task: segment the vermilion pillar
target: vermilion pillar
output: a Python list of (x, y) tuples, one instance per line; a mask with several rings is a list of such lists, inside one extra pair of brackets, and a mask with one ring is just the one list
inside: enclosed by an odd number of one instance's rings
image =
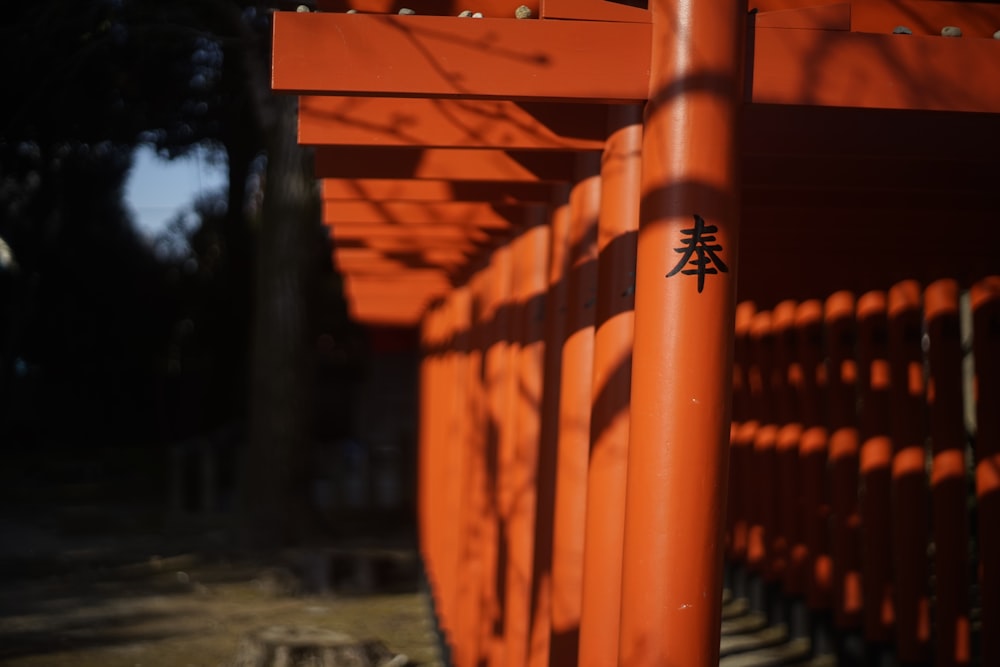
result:
[(589, 454), (594, 325), (597, 283), (597, 224), (601, 201), (598, 154), (584, 154), (579, 157), (578, 178), (570, 197), (569, 265), (566, 311), (560, 315), (566, 319), (566, 338), (562, 347), (553, 546), (550, 664), (554, 667), (575, 667), (578, 652), (586, 502), (587, 463)]
[(486, 410), (483, 424), (485, 443), (485, 491), (487, 495), (486, 518), (482, 538), (485, 549), (481, 600), (483, 617), (481, 629), (484, 645), (480, 653), (492, 666), (501, 665), (503, 660), (503, 611), (506, 564), (502, 544), (508, 492), (509, 463), (513, 432), (511, 414), (511, 390), (515, 378), (512, 367), (511, 322), (508, 300), (511, 286), (511, 246), (505, 242), (491, 253), (486, 273), (485, 297), (479, 317), (486, 341), (483, 360), (483, 386)]
[(1000, 413), (997, 408), (1000, 403), (1000, 276), (991, 276), (976, 283), (971, 290), (973, 317), (973, 342), (976, 378), (977, 431), (975, 459), (976, 463), (976, 491), (978, 503), (978, 527), (980, 583), (982, 607), (981, 644), (981, 665), (1000, 665), (1000, 532), (997, 528), (1000, 523)]
[(829, 296), (824, 305), (824, 321), (827, 331), (826, 350), (828, 361), (827, 425), (830, 433), (829, 448), (829, 468), (831, 480), (831, 523), (832, 587), (834, 623), (842, 634), (855, 630), (861, 626), (862, 596), (860, 555), (860, 515), (858, 492), (860, 442), (856, 415), (858, 368), (855, 354), (856, 338), (855, 299), (852, 293), (842, 291)]
[(513, 333), (518, 342), (515, 367), (517, 380), (514, 396), (515, 410), (516, 448), (510, 483), (512, 493), (507, 531), (507, 561), (504, 627), (505, 635), (505, 658), (507, 667), (523, 667), (527, 661), (530, 624), (532, 569), (534, 549), (539, 447), (544, 369), (544, 296), (547, 288), (550, 230), (543, 209), (531, 212), (533, 217), (526, 222), (527, 227), (515, 243), (514, 273), (519, 326)]
[(931, 440), (933, 453), (931, 479), (935, 557), (935, 666), (954, 667), (968, 664), (970, 659), (970, 625), (968, 597), (969, 580), (967, 494), (962, 378), (962, 345), (959, 311), (959, 290), (956, 280), (942, 279), (928, 285), (924, 293), (924, 317), (929, 343), (928, 357), (929, 373), (927, 396)]
[(892, 551), (894, 588), (896, 605), (896, 639), (899, 658), (905, 664), (923, 663), (929, 658), (930, 618), (927, 558), (927, 534), (928, 506), (925, 467), (926, 418), (924, 412), (924, 386), (921, 319), (921, 290), (917, 281), (907, 280), (893, 285), (888, 293), (890, 385), (890, 429), (893, 442), (892, 473)]
[(796, 312), (798, 363), (798, 376), (797, 381), (799, 408), (803, 429), (799, 451), (801, 471), (800, 485), (802, 496), (802, 529), (808, 557), (806, 603), (813, 616), (813, 648), (815, 653), (824, 653), (833, 648), (828, 644), (829, 617), (832, 569), (830, 546), (830, 474), (828, 470), (828, 431), (824, 426), (822, 400), (827, 387), (828, 370), (825, 366), (822, 345), (823, 306), (819, 300), (810, 300), (800, 303)]
[(631, 427), (623, 570), (620, 664), (624, 667), (658, 665), (715, 666), (719, 653), (723, 524), (725, 511), (738, 230), (737, 117), (746, 3), (733, 0), (650, 0), (653, 25), (650, 92), (643, 143), (642, 205), (638, 243)]
[(542, 400), (542, 415), (538, 462), (535, 537), (535, 550), (532, 568), (532, 599), (528, 663), (529, 667), (547, 667), (549, 660), (551, 632), (551, 587), (555, 486), (561, 383), (562, 346), (566, 336), (564, 312), (566, 307), (570, 216), (570, 204), (558, 201), (551, 219), (551, 245), (548, 281), (544, 310), (545, 314), (544, 382)]
[(458, 508), (458, 519), (463, 525), (460, 551), (463, 575), (457, 593), (459, 600), (455, 624), (456, 632), (455, 660), (457, 667), (475, 667), (484, 653), (480, 630), (485, 613), (483, 596), (484, 566), (485, 550), (490, 547), (486, 542), (486, 527), (489, 503), (486, 479), (486, 444), (484, 434), (484, 400), (481, 380), (482, 366), (483, 327), (478, 316), (482, 306), (485, 277), (481, 269), (469, 279), (469, 321), (468, 352), (465, 356), (463, 384), (465, 388), (461, 409), (465, 411), (464, 430), (460, 437), (465, 453), (460, 484), (464, 501)]
[(611, 129), (601, 166), (601, 206), (598, 227), (598, 277), (594, 345), (590, 457), (588, 465), (585, 541), (584, 545), (582, 603), (580, 623), (579, 661), (580, 667), (603, 667), (616, 664), (618, 652), (623, 524), (625, 507), (634, 308), (635, 250), (638, 221), (641, 137), (641, 108), (633, 106), (612, 107)]
[[(440, 561), (443, 551), (441, 542), (442, 528), (439, 513), (442, 504), (444, 451), (446, 442), (441, 424), (447, 419), (447, 386), (443, 381), (444, 361), (442, 351), (447, 313), (443, 304), (439, 303), (427, 310), (421, 324), (421, 336), (422, 356), (420, 368), (420, 396), (418, 470), (418, 508), (420, 549), (431, 590), (436, 601), (441, 599), (443, 589), (447, 587), (447, 574)], [(443, 614), (439, 614), (443, 631), (447, 632), (447, 617)]]
[(465, 485), (469, 456), (467, 436), (469, 432), (469, 383), (471, 375), (469, 369), (471, 310), (471, 289), (467, 286), (459, 286), (448, 294), (451, 355), (451, 362), (444, 380), (453, 386), (447, 407), (449, 418), (447, 425), (447, 493), (445, 500), (447, 513), (446, 551), (441, 560), (443, 569), (448, 571), (447, 585), (442, 603), (443, 612), (448, 621), (448, 643), (456, 653), (461, 637), (456, 631), (462, 627), (462, 596), (465, 587), (466, 545), (465, 541), (467, 526), (463, 509), (469, 505)]
[(862, 577), (864, 600), (863, 612), (865, 635), (874, 651), (882, 650), (892, 638), (895, 615), (892, 592), (891, 523), (891, 487), (892, 443), (889, 433), (889, 392), (891, 377), (888, 355), (888, 331), (886, 294), (880, 291), (872, 291), (860, 296), (857, 307), (858, 333), (859, 383), (861, 391), (861, 423), (860, 474), (864, 490), (861, 503)]

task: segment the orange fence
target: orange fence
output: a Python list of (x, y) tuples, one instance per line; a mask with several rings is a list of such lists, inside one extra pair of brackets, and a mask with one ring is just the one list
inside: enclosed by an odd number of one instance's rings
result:
[[(861, 664), (894, 655), (899, 664), (991, 665), (1000, 650), (996, 602), (1000, 577), (1000, 337), (1000, 277), (987, 277), (968, 287), (948, 278), (922, 285), (910, 280), (858, 295), (840, 291), (823, 300), (783, 301), (764, 311), (745, 301), (737, 308), (729, 503), (725, 537), (730, 588), (754, 609), (812, 641), (813, 654), (838, 654), (842, 664)], [(508, 244), (515, 266), (537, 267), (548, 243), (564, 244), (564, 253), (554, 252), (548, 285), (523, 267), (499, 304), (487, 292), (457, 292), (434, 307), (425, 326), (424, 457), (421, 512), (426, 563), (443, 628), (458, 665), (522, 663), (526, 654), (540, 665), (613, 664), (617, 659), (627, 437), (605, 442), (609, 430), (628, 428), (630, 285), (579, 294), (580, 260), (570, 253), (581, 216), (560, 208), (551, 227), (531, 226)], [(599, 265), (618, 277), (628, 275), (628, 251), (603, 243)], [(568, 313), (597, 313), (586, 344), (567, 343), (592, 325)], [(568, 324), (541, 331), (544, 295), (552, 322)], [(491, 263), (482, 275), (511, 277), (500, 264)], [(574, 522), (569, 534), (559, 536), (559, 522)], [(582, 445), (567, 445), (568, 437), (581, 437)], [(615, 337), (606, 347), (593, 342)]]

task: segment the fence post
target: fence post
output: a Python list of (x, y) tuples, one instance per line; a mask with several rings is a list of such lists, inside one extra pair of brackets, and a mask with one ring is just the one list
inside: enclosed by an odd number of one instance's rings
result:
[(745, 6), (739, 2), (651, 0), (653, 26), (650, 91), (642, 149), (642, 199), (638, 243), (632, 402), (623, 569), (620, 665), (626, 667), (673, 664), (695, 667), (718, 664), (719, 650), (723, 537), (726, 495), (738, 229), (738, 114), (742, 76)]
[(895, 618), (891, 570), (891, 481), (892, 443), (889, 433), (889, 396), (891, 377), (888, 355), (888, 330), (885, 292), (873, 291), (861, 295), (858, 304), (858, 332), (859, 382), (861, 393), (861, 424), (860, 473), (864, 491), (861, 503), (862, 533), (862, 577), (864, 597), (864, 628), (869, 650), (881, 653), (890, 649)]
[(973, 343), (977, 386), (976, 489), (978, 504), (978, 528), (980, 583), (982, 611), (981, 622), (981, 665), (1000, 665), (1000, 530), (996, 530), (1000, 522), (1000, 412), (997, 408), (1000, 403), (1000, 276), (990, 276), (974, 284), (971, 291), (973, 315)]
[(829, 431), (829, 460), (831, 480), (831, 513), (832, 595), (834, 623), (838, 633), (838, 658), (848, 659), (849, 641), (861, 627), (863, 603), (860, 554), (860, 512), (859, 499), (860, 443), (856, 407), (859, 376), (857, 357), (856, 301), (852, 292), (840, 291), (828, 297), (824, 304), (824, 323), (827, 332), (826, 345), (828, 364), (827, 424)]
[(902, 663), (923, 663), (928, 659), (930, 635), (930, 615), (928, 589), (926, 526), (929, 514), (926, 484), (924, 436), (926, 432), (921, 320), (921, 291), (917, 281), (907, 280), (893, 285), (888, 292), (890, 387), (890, 431), (893, 443), (892, 472), (892, 546), (897, 652)]
[(933, 458), (931, 476), (935, 555), (934, 560), (935, 598), (935, 664), (939, 667), (967, 665), (970, 659), (969, 577), (968, 566), (969, 539), (967, 503), (968, 488), (965, 458), (966, 445), (963, 412), (962, 369), (963, 356), (959, 315), (959, 292), (956, 280), (942, 279), (929, 284), (924, 292), (924, 317), (929, 343), (928, 357), (929, 367), (927, 397)]
[(831, 475), (828, 471), (829, 451), (829, 433), (823, 422), (823, 401), (828, 383), (822, 344), (823, 304), (817, 300), (807, 300), (798, 305), (795, 315), (797, 358), (796, 385), (800, 417), (803, 430), (799, 449), (802, 497), (802, 527), (807, 557), (806, 601), (811, 617), (812, 646), (814, 654), (823, 655), (833, 651), (830, 617), (832, 575), (830, 522), (831, 516)]

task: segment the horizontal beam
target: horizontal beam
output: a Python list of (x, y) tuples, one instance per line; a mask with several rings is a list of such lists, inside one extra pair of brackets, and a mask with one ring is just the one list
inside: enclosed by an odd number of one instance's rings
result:
[(274, 15), (272, 89), (302, 94), (319, 93), (388, 96), (443, 97), (555, 101), (636, 102), (647, 98), (651, 47), (651, 25), (636, 23), (494, 19), (469, 20), (454, 17), (278, 12)]
[[(517, 6), (526, 5), (532, 10), (535, 17), (539, 15), (539, 0), (474, 0), (470, 4), (469, 0), (406, 0), (405, 6), (422, 15), (447, 16), (456, 16), (461, 12), (472, 8), (490, 17), (514, 17)], [(366, 13), (385, 14), (396, 14), (400, 5), (399, 0), (317, 0), (316, 6), (320, 11), (337, 12), (345, 12), (349, 10)]]
[(342, 147), (323, 146), (316, 149), (316, 177), (321, 178), (353, 178), (422, 179), (464, 181), (495, 181), (513, 183), (564, 182), (571, 180), (574, 172), (575, 158), (573, 153), (526, 151), (522, 152), (478, 149), (444, 149)]
[(1000, 28), (1000, 6), (995, 4), (964, 2), (946, 2), (919, 0), (869, 0), (862, 2), (855, 1), (851, 8), (851, 31), (890, 34), (896, 26), (903, 25), (910, 29), (914, 35), (940, 36), (941, 29), (946, 26), (954, 26), (962, 29), (963, 39), (980, 38), (992, 39), (994, 32)]
[(553, 186), (543, 183), (520, 183), (430, 180), (388, 179), (322, 179), (322, 197), (327, 200), (359, 199), (383, 201), (478, 201), (502, 204), (527, 203), (549, 203), (553, 196)]
[(564, 19), (642, 23), (651, 23), (651, 13), (645, 8), (629, 6), (627, 3), (611, 2), (604, 0), (545, 0), (542, 4), (542, 18), (549, 19)]
[(1000, 113), (1000, 87), (985, 85), (981, 82), (1000, 80), (1000, 60), (997, 56), (997, 42), (993, 40), (774, 28), (757, 28), (753, 34), (752, 99), (753, 103)]
[(414, 269), (437, 269), (450, 273), (465, 266), (470, 261), (471, 255), (453, 250), (383, 251), (368, 248), (341, 248), (335, 247), (333, 251), (335, 266), (347, 275), (356, 274), (358, 269), (379, 267), (380, 271), (402, 271)]
[(463, 225), (423, 224), (418, 225), (414, 224), (400, 225), (396, 224), (341, 223), (329, 226), (330, 237), (337, 241), (345, 240), (392, 239), (408, 239), (415, 242), (489, 242), (507, 235), (507, 231), (491, 233), (480, 228)]
[(323, 220), (326, 224), (349, 223), (410, 224), (446, 224), (467, 225), (488, 228), (505, 228), (522, 221), (524, 216), (523, 208), (514, 206), (496, 208), (485, 203), (451, 202), (380, 202), (355, 200), (351, 201), (323, 202)]
[(299, 118), (299, 143), (309, 145), (395, 146), (524, 149), (529, 150), (601, 150), (607, 135), (607, 107), (596, 104), (517, 103), (503, 100), (457, 100), (410, 98), (373, 98), (309, 95), (300, 97)]

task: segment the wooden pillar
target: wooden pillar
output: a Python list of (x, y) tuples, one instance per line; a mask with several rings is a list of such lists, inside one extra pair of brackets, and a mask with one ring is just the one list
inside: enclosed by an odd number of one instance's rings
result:
[(511, 245), (506, 242), (493, 250), (489, 258), (483, 305), (480, 315), (486, 341), (483, 362), (483, 378), (486, 409), (484, 426), (485, 448), (485, 479), (487, 498), (487, 515), (482, 540), (485, 549), (482, 602), (483, 616), (481, 630), (485, 650), (480, 653), (492, 666), (503, 665), (503, 626), (506, 561), (503, 530), (506, 513), (510, 457), (513, 441), (511, 389), (515, 378), (512, 366), (511, 323), (509, 300), (512, 276)]
[[(437, 513), (443, 479), (441, 468), (443, 464), (440, 429), (445, 403), (442, 392), (445, 388), (442, 382), (441, 371), (442, 363), (441, 350), (444, 309), (440, 303), (428, 309), (421, 322), (420, 335), (422, 354), (419, 371), (419, 424), (417, 508), (420, 552), (433, 599), (438, 607), (441, 597), (443, 573), (439, 559), (441, 552), (439, 540), (440, 532), (440, 522)], [(442, 626), (447, 622), (442, 618)]]
[(786, 554), (779, 532), (779, 483), (776, 450), (778, 429), (775, 416), (775, 395), (773, 378), (776, 372), (773, 314), (769, 311), (759, 311), (753, 315), (750, 325), (750, 334), (752, 354), (751, 381), (755, 417), (759, 421), (752, 442), (752, 465), (753, 519), (750, 529), (749, 549), (751, 565), (760, 575), (750, 599), (753, 610), (766, 613), (771, 624), (787, 623), (780, 599), (780, 581), (785, 570)]
[(447, 408), (450, 417), (446, 425), (448, 438), (447, 455), (448, 492), (444, 500), (447, 520), (446, 553), (442, 560), (442, 568), (450, 572), (442, 604), (444, 617), (448, 618), (446, 637), (453, 654), (457, 656), (462, 624), (462, 597), (468, 576), (466, 554), (467, 523), (463, 520), (468, 502), (466, 479), (468, 473), (469, 449), (468, 435), (470, 427), (469, 402), (470, 389), (471, 291), (468, 286), (460, 286), (451, 291), (448, 297), (452, 360), (443, 379), (453, 387)]
[(779, 492), (778, 520), (780, 539), (785, 557), (785, 569), (782, 576), (783, 595), (790, 600), (792, 614), (789, 618), (789, 630), (792, 636), (800, 636), (806, 627), (802, 616), (807, 577), (807, 556), (802, 527), (803, 488), (799, 449), (803, 431), (796, 394), (797, 388), (796, 371), (797, 357), (795, 327), (796, 301), (786, 300), (776, 305), (773, 314), (776, 371), (774, 391), (778, 430), (775, 447)]
[(759, 415), (755, 414), (751, 392), (751, 363), (752, 359), (750, 330), (756, 307), (753, 302), (746, 301), (739, 304), (736, 309), (733, 381), (733, 424), (731, 428), (730, 461), (730, 489), (727, 514), (730, 533), (728, 542), (729, 556), (733, 563), (733, 596), (739, 598), (749, 598), (751, 577), (757, 576), (750, 573), (750, 530), (755, 518), (755, 489), (752, 468), (754, 461), (753, 444), (759, 424)]
[(694, 667), (717, 664), (719, 652), (723, 524), (725, 512), (738, 232), (738, 143), (736, 135), (746, 4), (732, 0), (652, 0), (649, 4), (653, 20), (651, 83), (643, 143), (642, 205), (638, 244), (633, 373), (620, 649), (620, 664), (625, 667), (672, 664)]
[(926, 430), (922, 342), (921, 288), (916, 281), (908, 280), (893, 285), (888, 292), (890, 387), (890, 430), (893, 443), (892, 470), (892, 549), (896, 620), (896, 641), (899, 658), (903, 664), (925, 664), (929, 657), (930, 625), (927, 560), (927, 523), (929, 515), (925, 467), (926, 455), (924, 445)]
[(858, 302), (858, 335), (859, 381), (861, 393), (861, 422), (860, 475), (864, 491), (861, 504), (862, 531), (862, 576), (864, 599), (863, 609), (865, 637), (873, 651), (885, 650), (892, 638), (895, 615), (892, 592), (891, 523), (890, 519), (892, 447), (889, 419), (889, 392), (891, 377), (888, 355), (888, 332), (886, 294), (880, 290), (862, 294)]
[(860, 512), (858, 494), (860, 443), (856, 412), (858, 373), (855, 349), (857, 339), (854, 296), (850, 292), (840, 291), (828, 297), (824, 305), (824, 321), (827, 331), (826, 348), (828, 359), (827, 425), (830, 433), (829, 448), (829, 461), (831, 480), (831, 513), (832, 599), (835, 626), (842, 637), (861, 627), (862, 595), (860, 553)]
[(641, 108), (634, 106), (611, 107), (610, 131), (601, 166), (601, 206), (598, 227), (598, 278), (594, 343), (590, 453), (587, 474), (587, 491), (579, 661), (580, 667), (606, 667), (617, 662), (620, 613), (621, 567), (626, 484), (634, 309), (635, 253), (638, 220), (641, 137)]
[(822, 340), (823, 304), (817, 300), (808, 300), (799, 304), (795, 315), (798, 362), (797, 390), (800, 416), (803, 429), (799, 451), (801, 476), (802, 504), (802, 529), (808, 557), (806, 602), (812, 616), (813, 653), (824, 653), (832, 650), (829, 641), (832, 571), (830, 540), (831, 501), (830, 496), (831, 476), (828, 470), (828, 445), (829, 433), (823, 422), (823, 400), (827, 386), (828, 373), (824, 363)]
[(551, 221), (551, 254), (545, 305), (544, 348), (544, 382), (542, 400), (542, 416), (539, 449), (535, 535), (535, 550), (532, 568), (532, 591), (531, 624), (528, 663), (529, 667), (547, 667), (549, 663), (551, 632), (551, 586), (555, 487), (561, 382), (562, 346), (566, 336), (564, 313), (567, 300), (566, 277), (568, 273), (570, 210), (565, 193), (560, 193)]
[(485, 652), (480, 631), (485, 613), (483, 596), (484, 586), (484, 558), (488, 548), (486, 530), (487, 526), (488, 502), (486, 474), (486, 444), (484, 428), (484, 399), (481, 379), (482, 371), (484, 328), (480, 317), (485, 281), (484, 271), (480, 269), (469, 279), (469, 336), (463, 382), (465, 386), (464, 409), (467, 415), (461, 441), (465, 451), (462, 480), (464, 502), (458, 508), (463, 527), (461, 551), (463, 576), (458, 594), (460, 602), (456, 620), (456, 646), (455, 661), (457, 667), (477, 667)]
[(929, 342), (928, 357), (929, 372), (927, 395), (932, 452), (931, 488), (935, 553), (935, 664), (939, 667), (956, 667), (970, 663), (969, 575), (968, 557), (969, 543), (967, 500), (968, 488), (965, 457), (966, 442), (963, 407), (962, 372), (962, 348), (958, 283), (951, 278), (932, 282), (925, 290), (924, 320)]
[(597, 282), (597, 226), (601, 196), (599, 154), (582, 154), (579, 158), (577, 181), (570, 196), (569, 273), (567, 277), (566, 328), (566, 338), (562, 347), (553, 546), (550, 664), (554, 667), (575, 667), (578, 653), (586, 502), (587, 464), (589, 454), (594, 325)]
[(547, 285), (551, 229), (545, 218), (546, 209), (539, 207), (526, 222), (527, 227), (516, 241), (514, 263), (515, 288), (520, 325), (514, 333), (519, 344), (515, 364), (517, 381), (515, 394), (516, 450), (510, 480), (512, 495), (507, 531), (507, 563), (504, 625), (505, 633), (505, 659), (507, 667), (523, 667), (527, 662), (530, 624), (532, 569), (534, 551), (539, 449), (544, 370), (544, 349), (545, 293)]
[(973, 351), (975, 359), (976, 387), (976, 492), (978, 504), (979, 576), (981, 596), (981, 665), (1000, 665), (1000, 529), (1000, 468), (1000, 399), (1000, 276), (992, 276), (981, 280), (972, 286), (971, 295), (973, 314)]

